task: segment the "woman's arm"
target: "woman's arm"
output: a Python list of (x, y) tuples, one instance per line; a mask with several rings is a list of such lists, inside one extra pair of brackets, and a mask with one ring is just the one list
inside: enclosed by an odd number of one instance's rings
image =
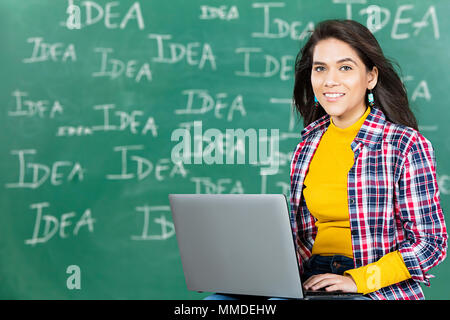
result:
[(430, 142), (418, 132), (416, 138), (409, 149), (402, 168), (401, 174), (395, 189), (395, 211), (403, 227), (404, 233), (398, 249), (413, 280), (422, 282), (429, 286), (429, 276), (425, 273), (444, 259), (446, 255), (448, 237), (442, 209), (440, 205), (440, 199), (436, 176), (436, 163), (433, 148)]

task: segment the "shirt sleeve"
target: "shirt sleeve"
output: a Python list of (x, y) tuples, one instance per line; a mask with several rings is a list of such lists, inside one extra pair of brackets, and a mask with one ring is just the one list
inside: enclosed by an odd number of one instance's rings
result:
[(375, 262), (359, 268), (348, 270), (343, 275), (350, 275), (356, 283), (357, 288), (357, 292), (366, 294), (408, 279), (412, 277), (411, 276), (405, 264), (399, 251), (396, 251), (389, 253)]
[(299, 181), (301, 173), (298, 168), (298, 161), (299, 155), (304, 144), (304, 142), (298, 144), (294, 152), (291, 164), (291, 178), (290, 201), (290, 218), (295, 246), (298, 256), (298, 262), (301, 275), (304, 270), (304, 262), (308, 260), (311, 255), (311, 253), (315, 235), (317, 231), (315, 226), (313, 217), (310, 213), (305, 203), (304, 197), (302, 195), (302, 188), (299, 188), (298, 179)]
[(433, 148), (430, 142), (418, 132), (416, 138), (407, 152), (401, 170), (399, 178), (395, 186), (395, 213), (403, 228), (403, 234), (399, 234), (400, 240), (398, 250), (413, 280), (430, 285), (429, 280), (432, 276), (426, 274), (428, 270), (444, 260), (447, 250), (447, 232), (442, 209), (440, 205), (440, 196), (436, 176), (436, 162)]

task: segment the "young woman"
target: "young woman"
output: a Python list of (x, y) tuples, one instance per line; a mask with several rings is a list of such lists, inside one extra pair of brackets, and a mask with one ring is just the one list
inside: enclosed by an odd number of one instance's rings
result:
[(296, 61), (294, 95), (295, 108), (304, 121), (302, 140), (295, 149), (291, 164), (291, 221), (304, 287), (310, 290), (324, 289), (330, 291), (360, 292), (372, 299), (424, 299), (419, 282), (429, 285), (429, 270), (446, 258), (447, 236), (436, 177), (436, 166), (433, 148), (430, 142), (418, 132), (417, 122), (409, 107), (406, 90), (391, 64), (385, 57), (376, 39), (366, 27), (352, 20), (328, 20), (317, 25), (309, 40), (299, 54)]

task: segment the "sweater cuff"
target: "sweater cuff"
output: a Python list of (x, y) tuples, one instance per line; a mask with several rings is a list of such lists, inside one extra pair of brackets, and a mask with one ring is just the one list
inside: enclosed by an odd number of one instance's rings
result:
[(386, 255), (380, 259), (378, 261), (356, 269), (347, 270), (343, 275), (350, 275), (356, 283), (357, 288), (357, 292), (365, 294), (376, 291), (382, 288), (411, 278), (411, 276), (405, 264), (399, 251), (395, 251)]
[(357, 287), (357, 292), (360, 293), (366, 294), (365, 286), (362, 285), (366, 282), (366, 280), (365, 275), (364, 277), (365, 271), (361, 269), (365, 268), (366, 267), (361, 267), (356, 269), (352, 269), (345, 271), (343, 275), (346, 276), (351, 276), (355, 283)]

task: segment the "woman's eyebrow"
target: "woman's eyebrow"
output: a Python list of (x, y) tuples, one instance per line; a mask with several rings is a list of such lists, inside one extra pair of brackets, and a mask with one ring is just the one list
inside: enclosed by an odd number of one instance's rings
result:
[(353, 59), (348, 57), (349, 58), (344, 58), (337, 61), (337, 63), (340, 63), (349, 61), (356, 65), (358, 65)]
[[(357, 67), (358, 65), (352, 58), (346, 57), (348, 58), (344, 58), (337, 61), (335, 62), (338, 64), (349, 61), (350, 62), (354, 63)], [(328, 65), (325, 62), (317, 61), (313, 61), (313, 65)]]

